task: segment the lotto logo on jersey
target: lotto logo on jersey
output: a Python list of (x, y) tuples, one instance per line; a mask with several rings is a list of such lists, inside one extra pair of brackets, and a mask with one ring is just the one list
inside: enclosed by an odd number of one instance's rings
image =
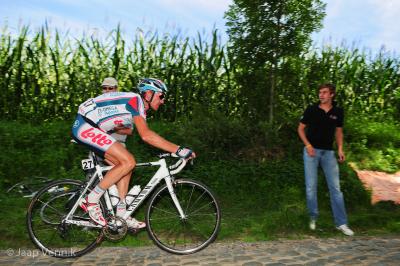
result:
[(92, 132), (96, 129), (92, 128), (89, 128), (81, 133), (81, 137), (85, 139), (89, 138), (92, 142), (97, 144), (100, 146), (108, 145), (112, 143), (112, 140), (108, 139), (106, 135), (99, 133)]

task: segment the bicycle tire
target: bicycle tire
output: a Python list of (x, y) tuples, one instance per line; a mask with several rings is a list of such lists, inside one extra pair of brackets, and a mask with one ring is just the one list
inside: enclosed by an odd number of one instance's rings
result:
[(173, 182), (174, 191), (186, 216), (186, 219), (181, 219), (169, 192), (166, 184), (160, 187), (153, 195), (149, 202), (146, 214), (147, 229), (149, 236), (157, 246), (163, 250), (174, 254), (183, 255), (195, 253), (205, 248), (216, 239), (220, 227), (221, 219), (221, 212), (218, 201), (210, 189), (200, 182), (194, 180), (184, 179), (178, 179)]
[(25, 178), (24, 180), (17, 183), (10, 187), (7, 191), (7, 193), (16, 193), (21, 194), (25, 197), (29, 197), (32, 198), (36, 193), (39, 190), (44, 186), (52, 182), (52, 180), (46, 177), (42, 177), (32, 176), (34, 177)]
[[(75, 203), (83, 189), (84, 183), (77, 180), (59, 180), (50, 183), (41, 189), (32, 199), (28, 208), (26, 219), (29, 236), (34, 244), (45, 253), (52, 256), (62, 258), (66, 258), (82, 256), (97, 247), (103, 239), (103, 231), (99, 228), (92, 228), (70, 224), (62, 224), (61, 221), (66, 215)], [(79, 207), (75, 212), (74, 218), (89, 221), (90, 219), (87, 213), (85, 213)], [(101, 201), (100, 206), (104, 212)]]

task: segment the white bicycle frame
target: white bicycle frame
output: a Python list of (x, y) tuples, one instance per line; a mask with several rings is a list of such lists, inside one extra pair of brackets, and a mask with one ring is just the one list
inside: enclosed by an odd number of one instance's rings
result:
[[(174, 165), (168, 167), (165, 158), (166, 156), (178, 157), (173, 154), (162, 154), (157, 162), (141, 163), (136, 164), (136, 167), (147, 166), (158, 166), (160, 167), (148, 183), (127, 207), (127, 211), (123, 219), (127, 219), (130, 215), (136, 211), (137, 209), (164, 178), (169, 192), (181, 218), (185, 220), (186, 216), (174, 191), (173, 186), (174, 175), (180, 172), (185, 166), (187, 161), (183, 159), (179, 159)], [(79, 206), (79, 204), (84, 197), (90, 187), (96, 179), (103, 180), (103, 172), (109, 171), (114, 166), (103, 166), (96, 164), (95, 166), (87, 169), (91, 169), (96, 168), (95, 172), (87, 183), (79, 198), (65, 218), (63, 220), (64, 223), (69, 224), (74, 224), (87, 227), (102, 228), (102, 225), (97, 225), (89, 221), (74, 220), (73, 218), (76, 210)], [(114, 212), (110, 197), (107, 190), (103, 196), (105, 200), (107, 211), (114, 215)], [(89, 152), (89, 160), (82, 160), (82, 164), (85, 161), (88, 163), (95, 161), (95, 156), (93, 152)]]

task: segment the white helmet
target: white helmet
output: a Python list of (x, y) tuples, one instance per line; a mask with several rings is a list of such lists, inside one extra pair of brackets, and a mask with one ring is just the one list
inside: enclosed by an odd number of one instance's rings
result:
[(140, 93), (144, 93), (146, 91), (151, 90), (155, 92), (167, 93), (168, 89), (166, 85), (160, 80), (152, 78), (143, 78), (142, 80), (141, 78), (137, 86), (138, 90), (139, 88)]

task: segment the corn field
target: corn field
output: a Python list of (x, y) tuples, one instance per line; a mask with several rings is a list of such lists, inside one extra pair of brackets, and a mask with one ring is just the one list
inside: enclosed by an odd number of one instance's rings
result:
[[(2, 89), (0, 105), (1, 119), (43, 121), (51, 119), (72, 119), (79, 104), (88, 98), (100, 94), (100, 84), (103, 78), (112, 76), (118, 79), (121, 91), (135, 91), (136, 84), (141, 77), (156, 77), (164, 80), (169, 88), (167, 103), (162, 112), (157, 113), (158, 118), (173, 120), (191, 115), (195, 106), (201, 106), (202, 110), (221, 112), (228, 117), (243, 116), (247, 99), (240, 95), (252, 95), (252, 91), (261, 88), (240, 85), (235, 74), (246, 69), (236, 69), (230, 51), (221, 42), (217, 30), (212, 31), (210, 42), (200, 34), (195, 38), (138, 33), (129, 40), (123, 36), (118, 27), (103, 39), (87, 36), (76, 39), (61, 34), (56, 30), (51, 31), (44, 26), (38, 32), (30, 32), (29, 27), (23, 27), (16, 36), (4, 28), (0, 38), (0, 85)], [(338, 93), (337, 98), (347, 111), (363, 115), (379, 114), (384, 117), (390, 116), (396, 119), (400, 113), (400, 86), (399, 59), (382, 54), (373, 57), (360, 50), (340, 47), (319, 49), (313, 48), (299, 58), (282, 59), (281, 70), (277, 91), (277, 109), (283, 117), (297, 116), (305, 106), (316, 100), (316, 88), (319, 83), (330, 82), (337, 84)]]
[(350, 49), (345, 47), (340, 47), (336, 48), (326, 47), (322, 51), (305, 54), (296, 70), (298, 82), (303, 90), (302, 100), (304, 104), (310, 101), (310, 95), (315, 97), (318, 84), (328, 81), (334, 83), (337, 89), (337, 100), (339, 104), (345, 107), (347, 113), (357, 115), (372, 115), (382, 118), (387, 119), (391, 117), (397, 120), (400, 114), (400, 63), (399, 59), (389, 55), (383, 50), (375, 55), (371, 55), (364, 51), (354, 48)]
[(237, 98), (232, 88), (232, 71), (227, 53), (218, 41), (217, 31), (212, 32), (212, 43), (205, 42), (201, 36), (193, 40), (176, 36), (165, 36), (136, 34), (130, 46), (123, 38), (119, 28), (112, 32), (103, 42), (92, 37), (87, 37), (73, 41), (67, 37), (62, 37), (56, 30), (54, 34), (44, 27), (32, 37), (28, 32), (28, 27), (24, 27), (17, 38), (3, 31), (0, 42), (0, 85), (4, 88), (0, 105), (2, 117), (8, 119), (33, 119), (42, 120), (54, 118), (70, 119), (76, 112), (78, 105), (86, 99), (101, 93), (100, 84), (105, 77), (110, 76), (118, 78), (120, 91), (134, 91), (140, 77), (156, 77), (162, 79), (170, 89), (167, 98), (166, 110), (160, 114), (169, 120), (190, 113), (194, 104), (200, 102), (205, 109), (217, 108), (231, 113), (237, 104)]

